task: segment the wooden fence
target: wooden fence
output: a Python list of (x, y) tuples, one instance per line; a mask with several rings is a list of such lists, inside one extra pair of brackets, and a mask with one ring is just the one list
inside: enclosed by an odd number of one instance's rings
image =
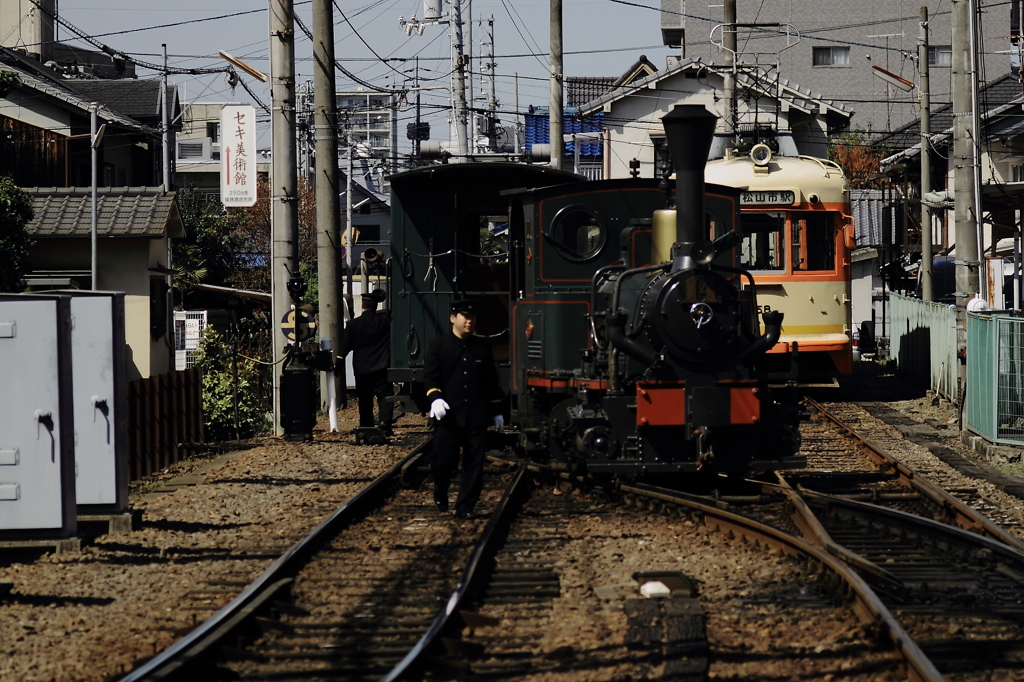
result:
[(128, 385), (128, 419), (130, 480), (136, 481), (160, 471), (179, 461), (190, 445), (204, 443), (201, 372), (197, 367), (132, 381)]

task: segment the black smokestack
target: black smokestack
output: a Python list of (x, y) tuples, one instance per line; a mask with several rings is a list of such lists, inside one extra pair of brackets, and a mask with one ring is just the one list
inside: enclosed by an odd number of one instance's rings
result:
[(673, 110), (662, 118), (667, 143), (676, 175), (677, 242), (682, 244), (673, 249), (675, 257), (677, 250), (687, 261), (693, 243), (699, 239), (707, 239), (704, 203), (704, 172), (718, 118), (701, 105), (676, 105)]

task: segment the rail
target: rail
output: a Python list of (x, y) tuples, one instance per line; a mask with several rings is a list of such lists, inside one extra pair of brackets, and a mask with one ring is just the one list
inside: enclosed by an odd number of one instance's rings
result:
[(429, 439), (375, 480), (315, 527), (280, 557), (237, 597), (197, 628), (163, 652), (122, 678), (120, 682), (136, 682), (174, 679), (178, 675), (182, 675), (201, 662), (204, 656), (261, 606), (290, 584), (294, 576), (326, 537), (338, 532), (356, 521), (383, 498), (427, 452), (433, 443)]
[(893, 471), (902, 483), (928, 500), (936, 507), (944, 512), (951, 523), (960, 528), (974, 532), (997, 541), (1018, 551), (1024, 551), (1024, 542), (1001, 528), (989, 519), (957, 499), (941, 488), (921, 476), (916, 472), (893, 458), (881, 447), (838, 418), (814, 400), (807, 398), (805, 403), (824, 417), (836, 425), (846, 435), (858, 441), (863, 452), (875, 462)]
[(753, 520), (724, 510), (706, 502), (697, 501), (690, 496), (679, 496), (673, 491), (645, 485), (619, 485), (619, 491), (644, 496), (695, 510), (703, 515), (705, 523), (753, 541), (763, 542), (788, 554), (808, 556), (840, 579), (848, 586), (855, 603), (854, 610), (862, 618), (877, 623), (907, 664), (909, 678), (921, 682), (938, 682), (946, 679), (903, 628), (863, 578), (845, 563), (810, 542)]

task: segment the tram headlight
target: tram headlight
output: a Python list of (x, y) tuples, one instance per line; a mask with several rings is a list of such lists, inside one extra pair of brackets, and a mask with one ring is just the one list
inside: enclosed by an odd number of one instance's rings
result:
[(772, 152), (769, 146), (762, 143), (753, 146), (749, 155), (753, 163), (758, 166), (765, 166), (772, 160)]

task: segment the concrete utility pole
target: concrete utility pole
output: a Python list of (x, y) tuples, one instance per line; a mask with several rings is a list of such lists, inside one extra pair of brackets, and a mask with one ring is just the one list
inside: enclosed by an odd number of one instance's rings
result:
[(956, 306), (962, 311), (968, 302), (979, 290), (979, 272), (977, 230), (977, 217), (973, 215), (974, 199), (974, 141), (977, 133), (973, 128), (973, 111), (972, 73), (975, 61), (971, 51), (971, 42), (973, 4), (972, 0), (955, 0), (952, 4), (952, 79), (954, 123), (954, 178), (955, 200), (954, 216), (955, 222), (956, 274)]
[[(951, 4), (952, 34), (952, 92), (954, 123), (953, 147), (954, 163), (954, 205), (956, 268), (956, 340), (958, 357), (964, 358), (966, 354), (966, 306), (979, 290), (979, 273), (977, 217), (973, 213), (975, 202), (974, 176), (976, 172), (974, 147), (977, 131), (974, 126), (973, 103), (975, 96), (972, 76), (976, 59), (972, 49), (973, 15), (974, 6), (972, 0), (954, 0)], [(957, 369), (957, 403), (963, 406), (963, 398), (966, 387), (966, 362), (960, 362)]]
[(466, 69), (465, 73), (466, 81), (468, 130), (467, 135), (467, 148), (472, 153), (477, 153), (477, 143), (478, 133), (476, 107), (476, 95), (474, 87), (473, 68), (473, 56), (474, 52), (472, 8), (472, 0), (466, 0), (464, 17), (465, 25), (465, 39), (464, 48)]
[(562, 0), (550, 0), (550, 90), (549, 133), (551, 153), (550, 167), (561, 170), (564, 145), (563, 134), (563, 55)]
[[(320, 340), (331, 339), (336, 349), (340, 341), (343, 317), (339, 312), (338, 269), (340, 239), (339, 224), (338, 150), (335, 87), (335, 67), (333, 5), (331, 0), (314, 0), (312, 18), (314, 70), (314, 126), (316, 179), (315, 183)], [(321, 395), (322, 404), (330, 412), (332, 408), (331, 398), (337, 394), (338, 372), (329, 377), (335, 384), (333, 392), (325, 380), (322, 386)], [(337, 415), (332, 412), (329, 416), (333, 425)]]
[(170, 155), (171, 133), (169, 123), (169, 118), (168, 73), (167, 48), (166, 44), (162, 44), (164, 70), (162, 80), (161, 114), (162, 136), (162, 156), (163, 192), (169, 192), (171, 188), (171, 174)]
[[(288, 283), (299, 278), (296, 133), (296, 111), (294, 57), (294, 17), (292, 0), (269, 0), (272, 116), (272, 166), (270, 195), (272, 227), (272, 323), (275, 327), (272, 333), (274, 359), (283, 358), (288, 341), (276, 326), (291, 310), (292, 300)], [(279, 365), (273, 370), (275, 432), (283, 436), (281, 421), (281, 373)]]
[(931, 191), (930, 162), (930, 84), (929, 80), (928, 7), (922, 5), (920, 12), (919, 50), (918, 54), (919, 66), (919, 90), (921, 121), (921, 179), (920, 194), (922, 198), (921, 209), (921, 300), (930, 301), (934, 299), (932, 280), (932, 263), (933, 259), (932, 246), (932, 210), (923, 203), (923, 197)]
[(489, 75), (488, 96), (488, 106), (489, 116), (487, 124), (487, 129), (490, 136), (489, 151), (496, 151), (497, 145), (497, 130), (496, 126), (497, 116), (497, 106), (495, 80), (496, 63), (494, 53), (494, 23), (493, 14), (489, 14), (487, 21), (488, 41), (487, 39), (488, 50), (486, 66)]
[(98, 290), (98, 206), (97, 202), (98, 168), (98, 149), (99, 145), (98, 134), (98, 104), (93, 102), (90, 106), (90, 136), (91, 158), (91, 282), (91, 290)]
[(725, 51), (724, 97), (726, 101), (727, 115), (724, 124), (724, 131), (729, 138), (730, 145), (735, 145), (737, 107), (735, 94), (737, 73), (736, 55), (737, 45), (736, 22), (737, 18), (736, 7), (736, 0), (725, 0), (724, 15), (723, 40)]
[(461, 4), (460, 0), (451, 0), (451, 25), (456, 63), (454, 71), (455, 79), (454, 117), (457, 153), (459, 162), (464, 161), (469, 151), (466, 88), (466, 61), (463, 34)]

